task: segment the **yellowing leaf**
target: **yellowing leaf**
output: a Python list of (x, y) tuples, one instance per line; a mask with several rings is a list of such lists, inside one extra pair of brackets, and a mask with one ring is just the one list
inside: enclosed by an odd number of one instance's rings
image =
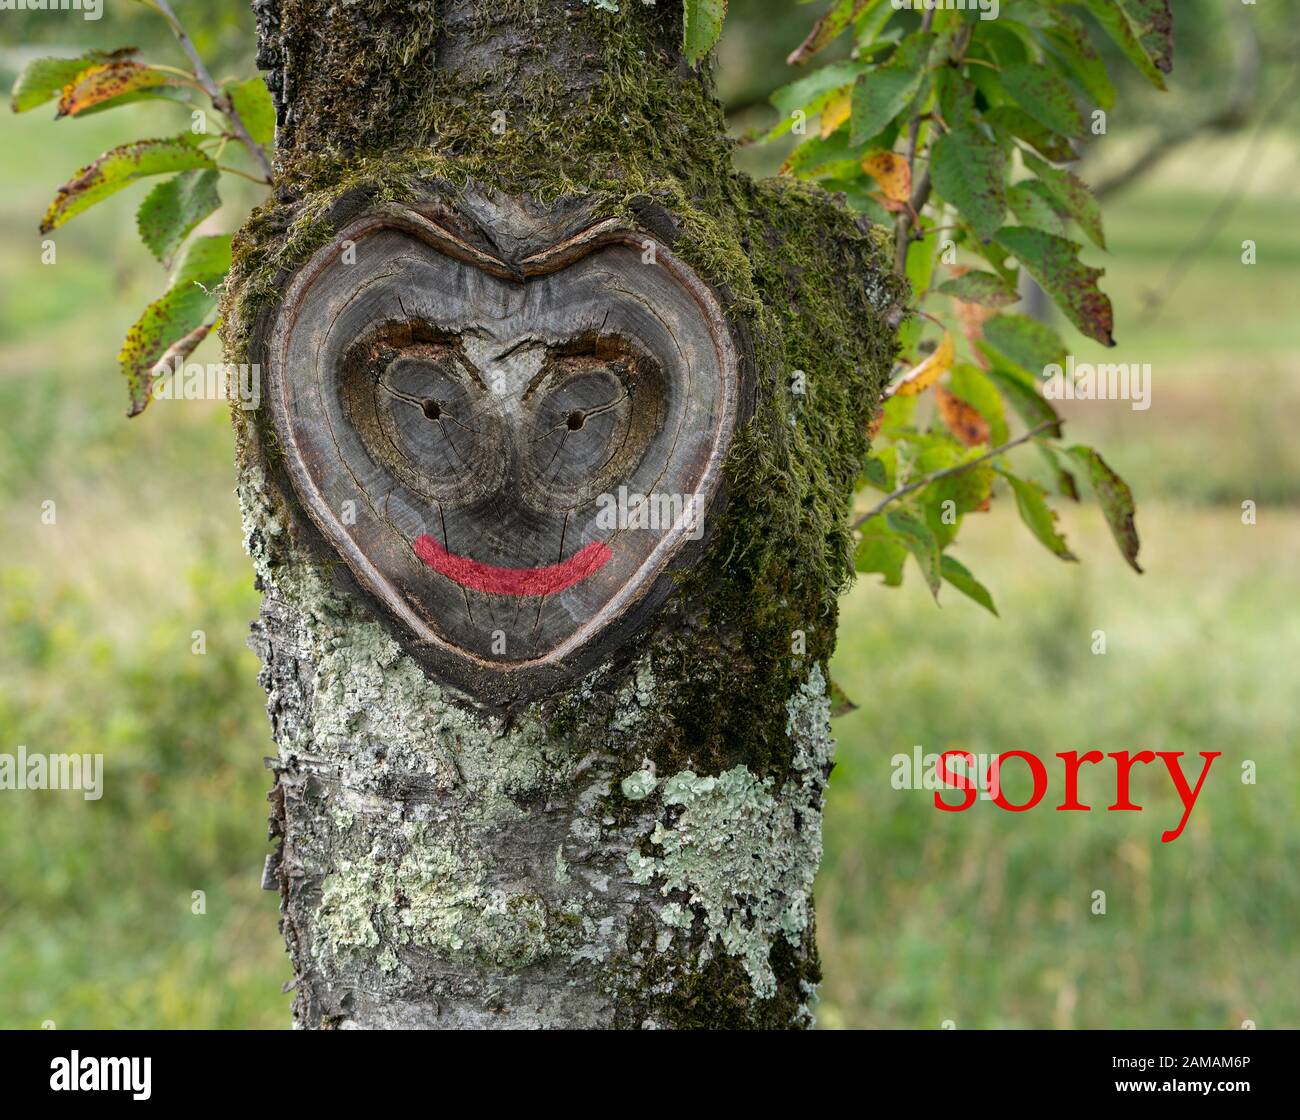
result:
[(92, 107), (120, 96), (162, 86), (179, 84), (175, 77), (149, 66), (131, 61), (113, 61), (88, 68), (79, 74), (63, 88), (58, 105), (57, 117), (74, 116)]
[(933, 352), (907, 373), (891, 389), (888, 395), (899, 396), (913, 396), (922, 393), (938, 380), (950, 367), (954, 359), (955, 349), (951, 334), (947, 330)]
[(904, 210), (909, 202), (912, 187), (910, 166), (902, 155), (894, 152), (881, 150), (868, 153), (861, 162), (862, 170), (880, 186), (883, 204), (887, 210), (896, 211)]
[(847, 88), (833, 95), (821, 111), (820, 122), (820, 136), (824, 139), (828, 137), (849, 117), (851, 105), (851, 90)]
[(93, 66), (126, 58), (136, 53), (135, 48), (125, 48), (114, 52), (92, 51), (75, 58), (38, 58), (28, 63), (20, 73), (12, 89), (11, 109), (16, 113), (26, 112), (56, 97), (64, 87)]
[(45, 234), (117, 191), (147, 176), (194, 169), (215, 169), (215, 163), (186, 136), (172, 139), (144, 140), (120, 146), (102, 155), (60, 187), (41, 224), (40, 233)]

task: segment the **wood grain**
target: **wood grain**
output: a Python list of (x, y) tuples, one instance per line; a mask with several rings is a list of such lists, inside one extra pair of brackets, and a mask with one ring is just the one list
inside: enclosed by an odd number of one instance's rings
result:
[(714, 293), (658, 239), (611, 221), (586, 221), (575, 231), (571, 214), (548, 215), (498, 199), (476, 198), (457, 210), (384, 206), (354, 219), (294, 275), (268, 333), (265, 353), (273, 420), (296, 494), (316, 528), (439, 676), (484, 698), (502, 701), (545, 690), (589, 668), (635, 633), (667, 593), (669, 568), (689, 561), (701, 529), (695, 515), (713, 502), (737, 418), (741, 374), (730, 328)]

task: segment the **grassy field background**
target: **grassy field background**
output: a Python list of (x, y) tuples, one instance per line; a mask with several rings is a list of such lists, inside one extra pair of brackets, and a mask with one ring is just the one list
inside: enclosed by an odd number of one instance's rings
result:
[[(1123, 402), (1072, 406), (1070, 436), (1099, 446), (1137, 491), (1146, 576), (1124, 567), (1093, 510), (1067, 510), (1065, 524), (1083, 564), (1063, 565), (1038, 548), (1003, 502), (965, 525), (958, 554), (994, 591), (1001, 620), (949, 595), (938, 609), (914, 576), (898, 591), (862, 579), (847, 597), (834, 676), (861, 708), (838, 722), (839, 764), (832, 778), (818, 906), (826, 978), (820, 1016), (823, 1027), (1178, 1027), (1300, 1027), (1300, 848), (1296, 734), (1300, 697), (1296, 557), (1300, 550), (1300, 207), (1295, 139), (1278, 134), (1253, 151), (1244, 137), (1191, 147), (1110, 207), (1106, 287), (1118, 307), (1116, 359), (1154, 364), (1153, 407), (1136, 413)], [(259, 890), (269, 742), (255, 660), (243, 643), (258, 602), (241, 544), (224, 405), (160, 402), (130, 423), (114, 359), (123, 332), (163, 279), (132, 233), (137, 193), (128, 191), (57, 235), (57, 265), (42, 265), (36, 222), (56, 184), (132, 127), (112, 114), (64, 124), (0, 114), (0, 416), (0, 750), (105, 753), (111, 780), (95, 805), (61, 793), (0, 800), (0, 1027), (285, 1027), (289, 966), (276, 928), (276, 898)], [(1042, 807), (1016, 816), (982, 803), (966, 814), (938, 814), (924, 794), (891, 789), (891, 755), (923, 749), (1140, 750), (1222, 751), (1183, 837), (1166, 845), (1158, 837), (1178, 820), (1178, 801), (1162, 771), (1134, 778), (1141, 813), (1055, 814), (1059, 769)], [(1241, 202), (1190, 258), (1183, 253), (1247, 159), (1254, 173)], [(1106, 805), (1109, 770), (1085, 779), (1082, 800)], [(1259, 264), (1240, 264), (1242, 239), (1258, 240)], [(1242, 500), (1259, 502), (1258, 525), (1241, 524)], [(1145, 301), (1177, 283), (1154, 318)], [(1094, 890), (1107, 891), (1107, 914), (1090, 913)], [(1244, 760), (1257, 763), (1258, 784), (1241, 784)], [(1107, 654), (1090, 652), (1095, 629), (1107, 631)], [(44, 501), (56, 502), (57, 526), (41, 524)], [(206, 632), (206, 655), (191, 654), (194, 630)], [(193, 891), (205, 891), (206, 914), (192, 914)]]

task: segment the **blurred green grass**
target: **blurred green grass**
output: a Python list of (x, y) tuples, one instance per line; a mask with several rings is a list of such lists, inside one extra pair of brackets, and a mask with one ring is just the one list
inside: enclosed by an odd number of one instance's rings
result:
[[(949, 594), (938, 610), (914, 578), (898, 592), (862, 580), (847, 597), (835, 677), (862, 708), (836, 725), (841, 745), (826, 818), (826, 862), (818, 887), (825, 1026), (1238, 1026), (1300, 1026), (1294, 982), (1300, 912), (1294, 736), (1300, 639), (1294, 612), (1294, 557), (1300, 542), (1300, 452), (1290, 430), (1300, 399), (1296, 264), (1300, 256), (1300, 203), (1289, 183), (1295, 144), (1283, 137), (1239, 207), (1180, 274), (1175, 296), (1147, 323), (1141, 307), (1225, 189), (1219, 171), (1243, 155), (1241, 140), (1191, 150), (1110, 208), (1106, 286), (1118, 305), (1119, 359), (1154, 363), (1153, 408), (1138, 414), (1122, 402), (1073, 405), (1070, 436), (1097, 444), (1135, 486), (1148, 575), (1138, 578), (1123, 566), (1091, 510), (1068, 511), (1065, 523), (1085, 563), (1064, 566), (1040, 550), (1005, 507), (968, 519), (958, 553), (996, 594), (1002, 621)], [(258, 603), (240, 541), (228, 424), (221, 404), (160, 402), (129, 424), (113, 356), (128, 325), (164, 279), (133, 238), (134, 191), (57, 233), (58, 264), (42, 266), (36, 222), (55, 185), (135, 123), (110, 115), (53, 126), (37, 116), (0, 119), (0, 236), (0, 411), (6, 416), (0, 450), (0, 750), (105, 753), (110, 781), (94, 806), (69, 795), (6, 797), (0, 803), (0, 1026), (279, 1027), (287, 1024), (287, 964), (277, 930), (275, 897), (259, 891), (269, 743), (255, 661), (243, 642)], [(922, 794), (893, 791), (889, 758), (919, 743), (927, 749), (1177, 749), (1222, 751), (1183, 838), (1162, 846), (1158, 833), (1178, 818), (1173, 793), (1156, 775), (1134, 778), (1142, 814), (1057, 814), (1046, 806), (1016, 817), (980, 804), (966, 814), (938, 814)], [(1261, 502), (1258, 526), (1242, 526), (1237, 506), (1245, 497)], [(1238, 263), (1244, 237), (1260, 241), (1258, 265)], [(1243, 759), (1259, 764), (1258, 786), (1238, 781)], [(1091, 655), (1092, 630), (1107, 630), (1109, 653)], [(1093, 917), (1090, 893), (1106, 890), (1109, 913)], [(45, 500), (57, 502), (57, 530), (40, 523)], [(206, 632), (206, 655), (190, 653), (195, 629)], [(193, 891), (206, 892), (206, 914), (191, 913)]]

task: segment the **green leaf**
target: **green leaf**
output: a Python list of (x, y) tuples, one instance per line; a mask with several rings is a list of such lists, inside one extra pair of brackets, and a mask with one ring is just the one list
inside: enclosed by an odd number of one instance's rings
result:
[(867, 484), (888, 493), (892, 488), (889, 482), (888, 470), (884, 462), (880, 458), (872, 456), (866, 459), (863, 466), (862, 477)]
[(1022, 314), (1007, 312), (984, 321), (982, 332), (984, 341), (1006, 359), (1025, 372), (1034, 381), (1041, 377), (1043, 368), (1051, 364), (1063, 364), (1066, 359), (1066, 348), (1058, 334), (1049, 326)]
[(800, 65), (821, 51), (838, 37), (867, 4), (870, 0), (835, 0), (830, 9), (818, 19), (806, 38), (786, 59), (788, 65)]
[(851, 135), (854, 143), (867, 141), (878, 134), (909, 105), (919, 90), (926, 71), (933, 35), (919, 32), (904, 39), (886, 62), (861, 75), (855, 84), (852, 97)]
[(1090, 187), (1080, 178), (1067, 170), (1055, 168), (1028, 153), (1022, 153), (1026, 167), (1036, 175), (1062, 210), (1074, 219), (1089, 238), (1100, 248), (1106, 249), (1100, 206)]
[(903, 567), (908, 551), (897, 535), (890, 530), (881, 516), (877, 515), (868, 520), (859, 530), (860, 539), (855, 551), (854, 560), (855, 570), (860, 574), (877, 573), (883, 575), (883, 583), (887, 586), (900, 586), (903, 580)]
[(1114, 106), (1116, 92), (1103, 60), (1089, 39), (1086, 30), (1076, 17), (1060, 9), (1056, 9), (1051, 13), (1052, 25), (1045, 33), (1045, 39), (1048, 47), (1056, 57), (1070, 79), (1102, 109), (1109, 110)]
[(1073, 474), (1062, 465), (1054, 448), (1045, 442), (1041, 441), (1035, 441), (1037, 446), (1052, 475), (1058, 493), (1063, 497), (1075, 502), (1080, 500), (1078, 488)]
[(955, 466), (964, 460), (972, 464), (965, 469), (932, 482), (924, 490), (926, 502), (930, 508), (941, 512), (944, 501), (952, 501), (957, 514), (962, 515), (979, 510), (991, 496), (995, 473), (989, 461), (975, 462), (984, 452), (980, 446), (964, 450), (962, 454), (954, 456), (950, 465)]
[(932, 593), (936, 598), (940, 585), (940, 552), (938, 544), (929, 528), (919, 516), (909, 509), (900, 508), (886, 514), (886, 523), (899, 537), (906, 548), (915, 558)]
[(136, 53), (134, 47), (112, 52), (91, 51), (74, 58), (49, 57), (32, 60), (21, 71), (11, 91), (11, 107), (14, 113), (26, 112), (58, 96), (64, 87), (89, 68), (107, 62), (124, 59)]
[(1114, 538), (1124, 558), (1136, 572), (1143, 572), (1137, 561), (1140, 544), (1135, 525), (1135, 506), (1130, 487), (1105, 462), (1097, 451), (1087, 446), (1076, 445), (1066, 449), (1066, 453), (1083, 465)]
[(985, 349), (993, 361), (986, 374), (1029, 429), (1035, 428), (1046, 421), (1053, 421), (1055, 426), (1045, 429), (1043, 434), (1056, 439), (1062, 436), (1060, 417), (1053, 405), (1040, 394), (1034, 379), (1022, 371), (999, 364), (997, 356)]
[(1023, 110), (1054, 132), (1077, 137), (1082, 136), (1086, 126), (1072, 90), (1054, 71), (1040, 63), (1026, 62), (1004, 67), (1001, 76), (1004, 90)]
[(173, 343), (200, 327), (216, 306), (219, 287), (229, 270), (231, 259), (231, 235), (199, 237), (191, 242), (165, 294), (149, 305), (127, 334), (119, 356), (119, 365), (127, 380), (131, 401), (130, 416), (137, 415), (148, 405), (152, 389), (154, 367)]
[(1008, 481), (1012, 488), (1021, 520), (1041, 543), (1062, 560), (1073, 561), (1077, 559), (1070, 551), (1066, 542), (1056, 529), (1057, 514), (1047, 505), (1044, 489), (1037, 483), (1019, 478), (1000, 467), (997, 472)]
[(219, 172), (214, 169), (185, 171), (156, 185), (145, 198), (137, 213), (137, 227), (142, 241), (165, 267), (170, 267), (173, 256), (185, 238), (202, 220), (218, 209), (221, 204), (217, 189)]
[(802, 108), (808, 117), (815, 115), (834, 94), (850, 85), (867, 68), (859, 62), (836, 62), (820, 68), (793, 82), (779, 88), (769, 97), (770, 103), (780, 111), (784, 119), (768, 134), (769, 138), (781, 135), (792, 126), (792, 115)]
[(213, 161), (195, 145), (191, 137), (139, 141), (112, 149), (78, 172), (74, 178), (60, 187), (41, 224), (40, 233), (47, 233), (109, 196), (144, 177), (178, 171), (215, 168)]
[(694, 66), (714, 47), (720, 37), (727, 8), (727, 0), (684, 0), (683, 50), (688, 63)]
[(893, 437), (912, 429), (918, 398), (914, 396), (890, 396), (881, 408), (882, 420), (881, 433)]
[(1113, 311), (1110, 299), (1097, 287), (1097, 281), (1105, 272), (1085, 265), (1078, 259), (1079, 244), (1033, 228), (1009, 226), (999, 231), (997, 241), (1015, 256), (1083, 334), (1107, 346), (1113, 346)]
[(263, 147), (271, 145), (274, 139), (276, 119), (274, 105), (263, 80), (259, 76), (242, 81), (228, 84), (223, 88), (254, 142)]
[(1076, 156), (1068, 141), (1016, 106), (1002, 104), (984, 113), (985, 120), (998, 131), (1021, 140), (1034, 148), (1049, 159), (1059, 162), (1074, 160)]
[(978, 271), (971, 271), (945, 281), (936, 290), (940, 293), (968, 302), (994, 307), (1001, 307), (1017, 301), (1020, 297), (1018, 292), (993, 273)]
[(838, 718), (858, 710), (858, 706), (832, 678), (828, 683), (829, 687), (830, 714), (831, 718)]
[(972, 574), (965, 566), (947, 553), (941, 557), (941, 577), (959, 591), (986, 609), (996, 617), (998, 616), (991, 594)]
[(980, 238), (991, 238), (997, 233), (1006, 210), (1006, 181), (1008, 168), (1006, 156), (1002, 149), (975, 127), (955, 128), (941, 137), (932, 145), (930, 172), (935, 189), (944, 200), (952, 203)]
[(782, 172), (804, 177), (808, 177), (818, 174), (834, 174), (862, 179), (860, 164), (861, 150), (849, 144), (847, 128), (841, 127), (824, 139), (815, 133), (799, 144), (782, 165)]
[(1120, 49), (1158, 89), (1166, 89), (1164, 78), (1172, 69), (1173, 41), (1173, 18), (1169, 0), (1084, 0), (1089, 11)]
[(899, 31), (892, 29), (888, 34), (883, 33), (885, 26), (896, 12), (888, 0), (871, 0), (868, 6), (857, 15), (854, 22), (854, 34), (858, 53), (871, 49), (883, 39), (902, 35)]
[(1063, 212), (1059, 203), (1043, 183), (1034, 178), (1014, 185), (1008, 191), (1008, 205), (1020, 224), (1064, 237), (1067, 231), (1067, 214)]
[(945, 66), (935, 72), (935, 91), (940, 115), (949, 128), (959, 127), (970, 123), (975, 99), (974, 89), (957, 68)]

